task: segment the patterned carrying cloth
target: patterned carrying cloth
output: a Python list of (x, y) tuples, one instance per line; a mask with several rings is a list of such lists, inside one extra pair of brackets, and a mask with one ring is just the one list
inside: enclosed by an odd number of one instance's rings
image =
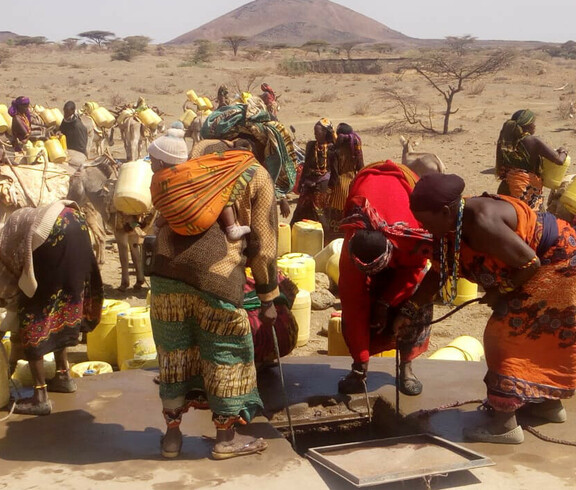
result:
[(210, 114), (204, 123), (201, 131), (202, 139), (223, 139), (230, 140), (240, 137), (247, 137), (258, 142), (263, 148), (263, 164), (271, 175), (276, 187), (276, 198), (283, 197), (293, 189), (295, 183), (297, 159), (293, 141), (290, 134), (282, 124), (272, 119), (268, 112), (257, 107), (244, 104), (236, 104), (216, 109)]
[(153, 175), (151, 187), (152, 198), (154, 206), (168, 222), (172, 230), (181, 235), (197, 235), (204, 232), (215, 223), (224, 207), (234, 202), (237, 196), (242, 193), (253, 174), (252, 166), (257, 162), (250, 152), (234, 150), (219, 154), (209, 154), (157, 172)]
[(227, 416), (239, 415), (248, 423), (263, 405), (257, 390), (254, 350), (250, 324), (246, 311), (198, 290), (179, 281), (152, 276), (151, 319), (154, 338), (157, 348), (160, 371), (160, 396), (162, 400), (171, 400), (178, 406), (184, 406), (187, 394), (199, 390), (205, 392), (211, 410), (217, 414)]
[[(528, 282), (508, 294), (489, 319), (484, 335), (484, 344), (488, 371), (485, 378), (490, 404), (499, 410), (506, 411), (514, 410), (526, 402), (568, 398), (574, 395), (576, 382), (576, 232), (567, 222), (557, 219), (558, 237), (546, 251), (540, 252), (541, 267)], [(474, 251), (463, 242), (461, 251), (460, 268), (462, 276), (480, 284), (485, 288), (497, 286), (513, 271), (498, 260)], [(543, 214), (532, 212), (526, 203), (507, 196), (491, 196), (507, 201), (515, 207), (518, 218), (517, 235), (536, 251), (541, 241), (546, 239), (546, 231), (543, 226)]]

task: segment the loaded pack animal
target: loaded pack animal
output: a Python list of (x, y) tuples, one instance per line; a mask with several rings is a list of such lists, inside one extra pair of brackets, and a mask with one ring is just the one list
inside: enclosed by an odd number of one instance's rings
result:
[[(126, 104), (126, 105), (118, 107), (113, 111), (116, 116), (116, 125), (111, 129), (110, 140), (110, 144), (113, 144), (114, 131), (115, 127), (119, 128), (126, 154), (126, 161), (133, 161), (141, 158), (145, 154), (145, 150), (159, 132), (163, 132), (165, 128), (163, 122), (153, 128), (146, 127), (138, 118), (136, 109), (132, 105)], [(150, 108), (160, 116), (161, 113), (157, 107)], [(137, 104), (144, 103), (143, 99), (139, 99)]]
[(117, 243), (119, 258), (121, 266), (121, 282), (118, 289), (124, 291), (130, 286), (129, 263), (131, 257), (136, 273), (135, 289), (141, 288), (145, 281), (141, 258), (141, 242), (148, 229), (152, 224), (154, 217), (153, 212), (140, 216), (127, 215), (116, 210), (112, 204), (115, 184), (118, 176), (118, 166), (115, 160), (109, 155), (104, 155), (91, 162), (87, 162), (71, 177), (69, 192), (67, 198), (76, 201), (82, 208), (86, 215), (96, 243), (95, 248), (99, 262), (103, 264), (106, 239), (105, 228), (111, 229)]
[(419, 176), (421, 177), (426, 174), (431, 173), (446, 173), (446, 168), (444, 164), (437, 155), (432, 153), (416, 152), (414, 150), (416, 144), (403, 136), (400, 136), (400, 142), (403, 148), (402, 155), (402, 159), (401, 163), (407, 166)]

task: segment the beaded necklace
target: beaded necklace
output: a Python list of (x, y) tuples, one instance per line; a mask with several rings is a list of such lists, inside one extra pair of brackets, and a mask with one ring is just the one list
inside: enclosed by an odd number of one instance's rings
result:
[[(446, 234), (442, 239), (440, 243), (440, 288), (447, 294), (443, 295), (443, 304), (448, 305), (452, 304), (457, 295), (457, 282), (459, 274), (460, 251), (462, 230), (463, 214), (465, 202), (464, 199), (461, 199), (459, 205), (456, 226), (453, 256), (452, 271), (450, 271), (450, 266), (448, 263), (448, 238)], [(448, 279), (450, 276), (450, 291), (448, 291)]]

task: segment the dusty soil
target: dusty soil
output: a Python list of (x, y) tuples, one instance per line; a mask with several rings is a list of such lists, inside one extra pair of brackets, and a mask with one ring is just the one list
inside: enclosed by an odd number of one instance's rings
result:
[[(574, 146), (574, 124), (567, 114), (567, 107), (574, 96), (573, 78), (576, 61), (554, 59), (539, 51), (520, 51), (511, 66), (496, 75), (468, 85), (465, 91), (456, 95), (449, 135), (433, 135), (402, 124), (402, 114), (394, 102), (383, 95), (383, 90), (393, 88), (418, 97), (420, 106), (430, 105), (435, 127), (441, 128), (441, 112), (444, 108), (443, 99), (416, 73), (395, 74), (396, 65), (392, 63), (379, 75), (342, 74), (336, 75), (314, 74), (285, 76), (278, 73), (278, 62), (303, 55), (297, 50), (274, 51), (259, 59), (246, 59), (241, 52), (235, 58), (228, 52), (220, 53), (219, 59), (203, 66), (190, 66), (184, 61), (193, 48), (166, 47), (161, 56), (155, 49), (131, 62), (111, 61), (109, 53), (101, 51), (67, 51), (54, 46), (32, 48), (10, 48), (13, 56), (3, 68), (0, 101), (8, 104), (12, 98), (23, 94), (31, 97), (33, 103), (61, 108), (66, 100), (75, 100), (79, 107), (87, 101), (95, 101), (110, 108), (126, 102), (135, 102), (140, 95), (166, 113), (165, 119), (169, 123), (179, 118), (187, 89), (193, 89), (199, 94), (214, 98), (219, 84), (226, 83), (232, 92), (249, 89), (258, 94), (260, 82), (267, 81), (280, 96), (280, 121), (295, 128), (298, 142), (303, 146), (313, 135), (313, 125), (321, 117), (328, 117), (336, 124), (347, 121), (362, 137), (366, 163), (389, 159), (401, 161), (400, 133), (407, 134), (421, 140), (419, 151), (434, 152), (443, 160), (449, 171), (465, 178), (469, 195), (496, 190), (497, 184), (492, 173), (496, 141), (502, 123), (517, 109), (529, 107), (537, 113), (537, 134), (553, 147), (564, 146), (569, 149)], [(470, 335), (480, 339), (489, 313), (486, 307), (476, 305), (465, 309), (434, 328), (429, 354), (459, 335)], [(134, 305), (144, 304), (147, 290), (120, 293), (114, 289), (120, 280), (117, 257), (112, 243), (106, 254), (106, 263), (102, 268), (107, 297), (122, 298)], [(327, 338), (324, 334), (331, 310), (313, 312), (310, 340), (306, 346), (295, 349), (294, 356), (327, 354)], [(117, 142), (112, 149), (116, 158), (126, 158), (122, 146)], [(447, 312), (447, 307), (437, 306), (436, 317)], [(354, 56), (374, 57), (374, 53), (358, 53)]]

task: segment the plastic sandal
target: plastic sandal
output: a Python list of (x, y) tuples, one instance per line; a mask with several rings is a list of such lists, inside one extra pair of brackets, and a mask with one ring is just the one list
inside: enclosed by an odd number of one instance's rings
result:
[(58, 376), (46, 381), (47, 387), (47, 391), (49, 392), (72, 393), (77, 391), (77, 386), (74, 380), (70, 378), (62, 378)]
[(233, 444), (228, 444), (220, 443), (215, 445), (211, 453), (213, 458), (217, 460), (231, 459), (232, 458), (261, 452), (268, 448), (268, 443), (261, 438), (257, 438), (247, 443), (242, 446), (238, 447)]
[(418, 395), (422, 392), (423, 386), (421, 382), (415, 376), (407, 378), (403, 379), (401, 377), (398, 381), (398, 389), (404, 394), (410, 396), (414, 396)]
[(170, 459), (175, 458), (179, 456), (181, 451), (183, 439), (182, 441), (182, 436), (181, 435), (179, 444), (176, 450), (169, 450), (164, 448), (164, 443), (165, 437), (164, 435), (161, 439), (161, 454), (164, 458), (168, 458)]
[(465, 428), (463, 431), (465, 438), (472, 441), (503, 444), (521, 444), (524, 440), (524, 434), (521, 426), (518, 426), (508, 432), (500, 434), (493, 434), (484, 427), (480, 426), (473, 428)]
[(520, 413), (524, 413), (528, 415), (544, 419), (550, 422), (557, 423), (562, 423), (566, 422), (567, 418), (567, 414), (565, 408), (561, 405), (554, 407), (543, 407), (542, 404), (533, 403), (529, 403), (520, 409)]
[(50, 400), (48, 400), (45, 402), (38, 403), (34, 402), (30, 397), (25, 399), (21, 399), (14, 402), (15, 405), (13, 413), (17, 414), (26, 415), (34, 415), (39, 416), (48, 415), (51, 413), (52, 407)]

